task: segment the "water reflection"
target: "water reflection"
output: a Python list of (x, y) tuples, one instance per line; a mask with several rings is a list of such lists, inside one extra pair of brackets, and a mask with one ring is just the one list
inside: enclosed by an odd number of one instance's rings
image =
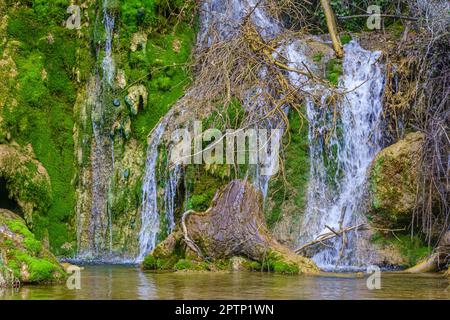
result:
[(368, 290), (366, 284), (366, 277), (361, 274), (323, 274), (319, 276), (289, 276), (254, 272), (248, 273), (165, 273), (144, 272), (133, 266), (85, 266), (81, 273), (81, 290), (69, 290), (65, 285), (43, 286), (29, 286), (23, 287), (18, 290), (10, 289), (0, 289), (0, 299), (450, 299), (450, 291), (445, 289), (450, 285), (450, 281), (437, 274), (414, 275), (382, 273), (381, 290)]

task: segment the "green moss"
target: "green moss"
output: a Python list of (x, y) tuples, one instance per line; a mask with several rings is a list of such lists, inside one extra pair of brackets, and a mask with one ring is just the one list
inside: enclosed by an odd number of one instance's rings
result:
[(335, 86), (339, 85), (338, 84), (339, 77), (343, 74), (342, 61), (338, 59), (331, 59), (327, 62), (326, 69), (326, 77), (329, 82)]
[(423, 240), (418, 236), (413, 236), (406, 234), (402, 234), (394, 236), (387, 237), (377, 233), (372, 237), (372, 242), (382, 245), (392, 245), (398, 249), (401, 255), (405, 258), (408, 263), (407, 267), (416, 265), (418, 262), (428, 256), (431, 252), (431, 248), (427, 246)]
[(287, 274), (298, 274), (300, 271), (299, 266), (295, 263), (285, 261), (279, 254), (273, 251), (270, 251), (261, 264), (261, 269), (264, 270), (278, 273)]
[(28, 270), (30, 274), (29, 281), (32, 282), (42, 282), (55, 280), (57, 278), (62, 277), (64, 273), (60, 267), (56, 264), (52, 263), (46, 259), (42, 259), (30, 256), (23, 252), (17, 252), (16, 257), (17, 261), (24, 263), (28, 266)]
[(345, 34), (340, 37), (340, 42), (341, 40), (342, 45), (344, 45), (348, 43), (352, 40), (352, 36), (349, 34)]
[(317, 63), (321, 62), (321, 61), (323, 57), (323, 53), (321, 52), (317, 53), (317, 54), (313, 56), (313, 61)]
[[(4, 254), (4, 258), (8, 261), (7, 266), (13, 270), (15, 277), (19, 278), (23, 281), (33, 283), (57, 281), (65, 278), (65, 273), (56, 260), (48, 251), (44, 249), (40, 241), (36, 240), (34, 235), (26, 226), (23, 220), (19, 218), (10, 218), (3, 216), (0, 212), (0, 225), (5, 225), (9, 230), (17, 235), (21, 236), (20, 240), (10, 241), (0, 241), (0, 251)], [(23, 273), (23, 269), (27, 271), (29, 275), (27, 276)]]
[(3, 129), (11, 134), (13, 139), (22, 145), (31, 144), (38, 159), (46, 168), (51, 180), (53, 197), (48, 210), (37, 212), (33, 220), (33, 230), (38, 238), (42, 238), (48, 233), (51, 247), (57, 253), (62, 253), (61, 245), (74, 239), (75, 235), (68, 227), (73, 216), (75, 200), (75, 190), (71, 182), (75, 173), (75, 165), (73, 147), (73, 107), (75, 100), (77, 83), (75, 74), (78, 52), (83, 52), (84, 58), (80, 69), (81, 81), (89, 72), (90, 56), (83, 39), (74, 36), (75, 32), (60, 25), (67, 17), (67, 1), (58, 0), (50, 2), (41, 0), (36, 0), (19, 6), (10, 6), (7, 13), (9, 17), (7, 31), (9, 41), (19, 41), (19, 48), (12, 57), (16, 63), (18, 72), (17, 85), (11, 84), (10, 94), (16, 98), (17, 106), (6, 105), (2, 110)]
[(180, 270), (192, 270), (194, 266), (194, 263), (193, 265), (192, 261), (185, 259), (180, 259), (175, 265), (175, 269)]
[(219, 188), (225, 184), (228, 180), (223, 178), (221, 174), (216, 172), (206, 171), (202, 165), (190, 165), (186, 171), (186, 179), (189, 192), (189, 197), (187, 201), (186, 207), (195, 211), (206, 211), (209, 207), (214, 196)]
[(157, 260), (153, 255), (149, 255), (145, 257), (142, 264), (142, 267), (147, 270), (153, 270), (157, 269), (158, 265)]
[[(289, 115), (290, 127), (289, 131), (291, 138), (289, 145), (284, 150), (284, 168), (288, 183), (286, 187), (282, 176), (275, 177), (270, 181), (269, 197), (273, 202), (273, 206), (270, 207), (270, 210), (265, 210), (265, 214), (266, 222), (269, 228), (273, 228), (277, 222), (281, 219), (282, 213), (282, 205), (288, 201), (292, 201), (295, 208), (295, 219), (298, 220), (306, 205), (306, 200), (307, 184), (309, 180), (310, 168), (309, 150), (308, 125), (306, 122), (302, 122), (300, 117), (296, 114)], [(285, 136), (284, 143), (288, 143), (288, 136)]]

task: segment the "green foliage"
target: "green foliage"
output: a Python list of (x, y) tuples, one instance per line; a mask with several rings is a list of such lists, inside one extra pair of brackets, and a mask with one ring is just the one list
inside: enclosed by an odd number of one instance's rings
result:
[(157, 259), (153, 256), (151, 255), (149, 255), (145, 257), (142, 264), (142, 267), (147, 270), (154, 270), (158, 268), (158, 266)]
[(133, 32), (137, 31), (138, 27), (146, 27), (152, 25), (156, 22), (156, 9), (155, 0), (148, 0), (144, 1), (140, 0), (128, 0), (126, 1), (121, 1), (121, 19), (123, 24), (127, 26), (129, 32)]
[(192, 270), (194, 266), (194, 265), (191, 260), (184, 259), (180, 259), (175, 265), (175, 269), (178, 270)]

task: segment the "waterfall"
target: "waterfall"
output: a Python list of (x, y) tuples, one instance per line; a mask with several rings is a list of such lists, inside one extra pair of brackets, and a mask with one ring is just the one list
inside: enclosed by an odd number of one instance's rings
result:
[[(87, 259), (98, 258), (103, 258), (106, 253), (112, 254), (112, 228), (111, 213), (108, 207), (108, 197), (110, 181), (114, 159), (113, 150), (113, 142), (109, 137), (109, 123), (108, 119), (113, 111), (109, 109), (107, 104), (108, 94), (111, 90), (115, 70), (114, 63), (112, 56), (112, 41), (114, 29), (114, 16), (108, 10), (108, 0), (103, 1), (102, 19), (103, 27), (106, 33), (106, 39), (103, 47), (104, 53), (104, 57), (102, 61), (102, 77), (96, 76), (95, 92), (90, 93), (94, 95), (91, 117), (93, 132), (93, 140), (91, 160), (92, 172), (92, 207), (91, 211), (87, 238), (89, 243), (78, 246), (78, 257)], [(97, 56), (100, 56), (100, 52), (97, 52)], [(79, 234), (79, 238), (83, 236)]]
[(141, 262), (148, 253), (156, 246), (157, 236), (160, 229), (160, 224), (158, 212), (157, 197), (157, 174), (156, 170), (158, 158), (158, 148), (167, 124), (168, 116), (163, 121), (159, 123), (153, 132), (150, 138), (150, 142), (147, 151), (147, 156), (143, 181), (142, 190), (143, 196), (142, 200), (141, 219), (141, 227), (139, 236), (140, 250), (135, 262)]
[(115, 19), (114, 15), (110, 14), (108, 10), (108, 0), (104, 0), (103, 7), (103, 22), (105, 30), (106, 35), (105, 46), (105, 55), (102, 62), (102, 67), (104, 75), (103, 74), (104, 78), (111, 87), (112, 87), (115, 70), (115, 66), (114, 61), (112, 55), (112, 41), (115, 23)]
[(175, 208), (175, 201), (179, 179), (181, 175), (181, 165), (175, 165), (173, 169), (168, 171), (168, 178), (166, 182), (165, 189), (164, 188), (165, 200), (164, 198), (166, 216), (168, 221), (168, 228), (171, 232), (175, 226), (174, 214)]
[[(302, 231), (299, 243), (305, 243), (324, 233), (330, 232), (327, 226), (335, 230), (356, 225), (365, 221), (363, 214), (363, 196), (365, 189), (367, 169), (380, 148), (380, 119), (382, 111), (382, 97), (384, 82), (382, 67), (378, 61), (381, 53), (368, 51), (361, 48), (357, 42), (353, 41), (344, 46), (343, 73), (339, 85), (347, 91), (338, 106), (337, 119), (333, 119), (333, 111), (326, 104), (326, 94), (322, 99), (322, 105), (316, 106), (311, 100), (307, 104), (307, 114), (309, 121), (309, 131), (311, 170), (306, 212), (302, 224)], [(368, 263), (358, 254), (357, 243), (359, 236), (357, 232), (347, 233), (347, 244), (343, 246), (342, 237), (336, 237), (314, 254), (313, 259), (319, 267), (325, 270), (348, 269), (362, 267)]]

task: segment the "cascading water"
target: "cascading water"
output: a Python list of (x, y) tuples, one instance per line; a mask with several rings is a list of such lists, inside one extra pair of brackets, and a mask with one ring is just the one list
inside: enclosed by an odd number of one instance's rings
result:
[[(143, 196), (141, 214), (141, 229), (139, 235), (140, 250), (135, 262), (141, 262), (144, 258), (156, 245), (157, 235), (160, 230), (160, 224), (158, 212), (157, 197), (157, 178), (156, 169), (158, 158), (158, 147), (165, 130), (167, 123), (166, 121), (162, 121), (157, 126), (150, 137), (150, 141), (147, 152), (147, 156), (142, 188)], [(164, 119), (167, 120), (168, 116)]]
[[(115, 17), (108, 11), (108, 0), (103, 1), (102, 20), (106, 35), (105, 43), (103, 47), (104, 53), (104, 57), (102, 63), (102, 77), (96, 76), (96, 92), (92, 92), (95, 96), (91, 114), (94, 142), (92, 148), (91, 164), (92, 166), (92, 206), (87, 238), (89, 242), (78, 247), (78, 255), (80, 258), (95, 259), (102, 258), (107, 254), (111, 254), (112, 250), (112, 226), (110, 209), (108, 211), (108, 194), (113, 162), (112, 145), (113, 141), (109, 138), (109, 128), (107, 119), (111, 113), (106, 102), (109, 91), (110, 92), (115, 70), (114, 63), (112, 56), (112, 42)], [(96, 56), (101, 56), (99, 51)]]
[[(333, 119), (333, 111), (326, 104), (326, 95), (322, 100), (322, 106), (317, 106), (310, 100), (307, 105), (307, 115), (310, 123), (309, 132), (311, 168), (311, 178), (308, 193), (307, 209), (302, 224), (302, 231), (299, 243), (303, 244), (316, 238), (321, 234), (330, 232), (329, 228), (337, 230), (356, 225), (365, 221), (362, 213), (367, 169), (380, 148), (380, 118), (382, 110), (382, 97), (384, 82), (382, 67), (378, 60), (381, 53), (368, 51), (361, 48), (354, 40), (344, 47), (345, 54), (343, 62), (344, 73), (339, 84), (347, 91), (337, 107), (337, 119)], [(346, 233), (346, 244), (343, 244), (343, 237), (336, 237), (320, 248), (312, 258), (324, 270), (349, 269), (361, 267), (371, 262), (357, 252), (358, 232)]]
[[(160, 231), (160, 227), (157, 198), (157, 183), (156, 168), (158, 157), (157, 149), (161, 141), (167, 122), (170, 118), (170, 114), (166, 115), (152, 134), (147, 152), (147, 157), (145, 173), (143, 181), (143, 203), (141, 211), (141, 229), (139, 237), (140, 250), (136, 260), (138, 262), (142, 261), (147, 254), (156, 246), (157, 235)], [(200, 19), (201, 23), (197, 44), (198, 48), (204, 48), (209, 46), (216, 41), (224, 40), (234, 36), (239, 29), (243, 18), (254, 8), (256, 2), (252, 0), (239, 1), (235, 0), (229, 2), (218, 0), (203, 1)], [(174, 216), (176, 192), (182, 169), (180, 165), (175, 165), (169, 172), (165, 182), (164, 195), (164, 208), (169, 231), (171, 231), (175, 225)], [(254, 10), (252, 18), (262, 35), (268, 37), (272, 37), (279, 31), (279, 25), (261, 9), (259, 7)], [(218, 38), (211, 39), (208, 32), (209, 28), (214, 28), (218, 33)], [(262, 190), (267, 190), (267, 185), (268, 181), (264, 180)]]

